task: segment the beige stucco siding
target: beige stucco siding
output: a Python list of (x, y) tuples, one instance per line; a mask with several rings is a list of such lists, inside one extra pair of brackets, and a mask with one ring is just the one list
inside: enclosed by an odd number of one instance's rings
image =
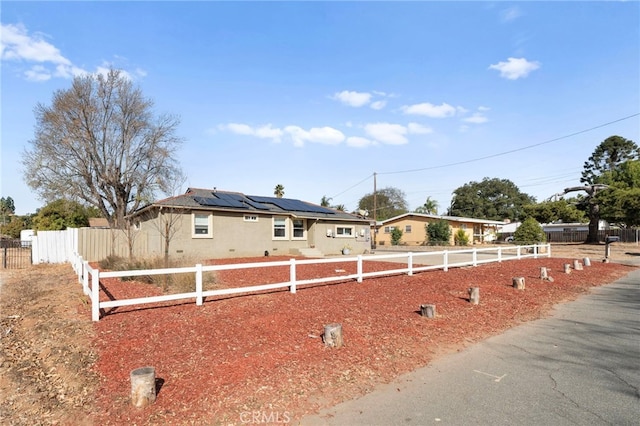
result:
[[(276, 216), (284, 221), (284, 237), (274, 237), (274, 217), (270, 215), (250, 213), (250, 220), (245, 220), (245, 215), (234, 212), (208, 211), (195, 211), (176, 214), (173, 221), (173, 234), (169, 247), (169, 254), (173, 257), (186, 257), (202, 260), (213, 258), (223, 258), (261, 256), (268, 251), (270, 255), (297, 255), (299, 249), (314, 247), (326, 255), (339, 254), (343, 246), (349, 246), (354, 254), (367, 252), (370, 248), (370, 233), (368, 223), (330, 222), (321, 220), (298, 218), (288, 215)], [(158, 225), (157, 215), (154, 219), (140, 222), (140, 236), (147, 239), (148, 254), (160, 256), (164, 253), (164, 241)], [(210, 216), (208, 223), (209, 231), (207, 235), (194, 235), (194, 214)], [(348, 228), (350, 235), (339, 235)], [(294, 219), (298, 226), (294, 229)]]

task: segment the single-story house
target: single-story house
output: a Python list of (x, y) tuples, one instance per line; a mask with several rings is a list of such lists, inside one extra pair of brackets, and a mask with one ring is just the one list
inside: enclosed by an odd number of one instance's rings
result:
[(134, 230), (147, 237), (146, 244), (148, 255), (160, 255), (164, 253), (166, 241), (169, 240), (169, 254), (202, 258), (222, 258), (276, 255), (299, 255), (312, 256), (335, 255), (342, 253), (343, 249), (349, 249), (351, 254), (361, 254), (371, 251), (371, 221), (364, 217), (296, 199), (246, 195), (241, 193), (208, 189), (188, 188), (185, 194), (157, 201), (139, 209), (128, 218)]
[(470, 244), (478, 244), (491, 242), (495, 240), (498, 227), (504, 225), (504, 222), (483, 219), (415, 213), (407, 213), (377, 222), (376, 244), (380, 246), (391, 245), (391, 232), (396, 228), (402, 229), (402, 235), (401, 244), (411, 246), (424, 245), (428, 239), (426, 231), (426, 227), (429, 223), (444, 220), (448, 222), (451, 229), (450, 245), (454, 245), (454, 236), (461, 228), (466, 233)]

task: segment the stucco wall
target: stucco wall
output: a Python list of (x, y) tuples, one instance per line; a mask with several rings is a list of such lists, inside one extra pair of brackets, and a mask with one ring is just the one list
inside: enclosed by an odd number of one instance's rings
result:
[[(181, 256), (197, 259), (263, 256), (266, 250), (273, 256), (299, 254), (298, 249), (314, 247), (327, 256), (339, 254), (343, 246), (349, 246), (353, 254), (365, 253), (371, 249), (368, 223), (327, 222), (322, 220), (306, 219), (304, 237), (300, 239), (293, 238), (292, 218), (286, 217), (286, 239), (273, 239), (273, 219), (271, 215), (250, 214), (257, 217), (257, 221), (245, 221), (243, 215), (231, 213), (202, 211), (196, 213), (207, 214), (212, 213), (212, 232), (210, 237), (193, 236), (192, 228), (193, 224), (191, 212), (175, 215), (172, 221), (173, 234), (169, 247), (170, 257)], [(140, 229), (146, 236), (149, 255), (162, 255), (164, 251), (164, 242), (158, 225), (159, 221), (155, 218), (140, 223)], [(337, 235), (337, 227), (352, 227), (354, 235), (350, 237)]]

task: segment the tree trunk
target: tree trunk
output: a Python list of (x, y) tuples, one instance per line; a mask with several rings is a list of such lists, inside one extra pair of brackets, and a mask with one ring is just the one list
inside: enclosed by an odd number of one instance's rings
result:
[(541, 267), (540, 270), (540, 278), (544, 280), (544, 279), (548, 279), (548, 271), (546, 267)]
[(433, 304), (424, 304), (420, 306), (420, 311), (422, 316), (429, 318), (435, 318), (436, 314), (436, 306)]
[(144, 407), (154, 402), (156, 399), (155, 370), (153, 367), (141, 367), (130, 372), (131, 386), (131, 403), (136, 407)]
[(594, 203), (589, 203), (589, 218), (590, 220), (588, 230), (588, 234), (587, 238), (586, 243), (591, 243), (591, 244), (599, 242), (598, 235), (599, 222), (600, 220), (599, 205)]
[(571, 272), (571, 265), (569, 264), (564, 264), (564, 271), (566, 274), (570, 274)]

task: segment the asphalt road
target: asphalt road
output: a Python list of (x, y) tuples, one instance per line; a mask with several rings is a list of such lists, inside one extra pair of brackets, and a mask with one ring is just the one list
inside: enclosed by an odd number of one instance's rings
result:
[(626, 277), (606, 286), (600, 287), (575, 301), (558, 306), (551, 317), (519, 326), (458, 353), (446, 356), (387, 385), (361, 398), (338, 405), (317, 415), (303, 418), (299, 423), (304, 426), (323, 425), (354, 426), (430, 425), (640, 425), (640, 270), (636, 270)]

